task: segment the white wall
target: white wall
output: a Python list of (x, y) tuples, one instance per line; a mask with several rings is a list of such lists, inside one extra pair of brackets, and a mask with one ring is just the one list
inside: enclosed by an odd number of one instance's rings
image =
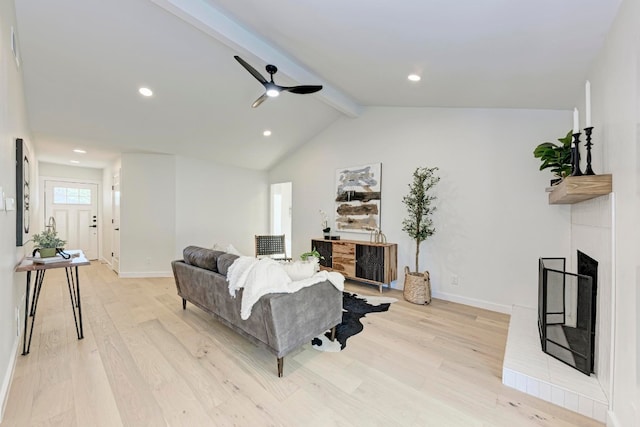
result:
[(179, 156), (176, 160), (176, 231), (175, 258), (181, 258), (184, 247), (191, 245), (211, 247), (216, 244), (224, 248), (231, 244), (244, 254), (254, 255), (254, 235), (268, 232), (269, 210), (269, 191), (267, 173), (213, 163), (209, 161)]
[(95, 182), (102, 182), (102, 169), (73, 166), (69, 165), (64, 165), (45, 162), (39, 162), (39, 175), (42, 176), (67, 178)]
[(111, 186), (113, 174), (121, 167), (121, 215), (120, 276), (125, 277), (140, 277), (171, 276), (170, 261), (181, 257), (183, 248), (191, 244), (211, 248), (215, 243), (223, 247), (232, 244), (243, 253), (253, 254), (253, 235), (268, 232), (268, 203), (269, 199), (267, 173), (218, 164), (188, 157), (142, 154), (123, 154), (121, 161), (104, 170), (103, 179), (107, 182), (103, 196), (105, 222), (103, 250), (106, 260), (110, 261), (111, 246), (110, 221), (113, 216), (111, 201)]
[(174, 156), (149, 154), (123, 154), (121, 176), (121, 218), (120, 277), (137, 277), (172, 276), (170, 262), (174, 258), (176, 213), (176, 162)]
[[(30, 135), (26, 120), (25, 103), (21, 73), (14, 60), (10, 45), (11, 26), (16, 26), (14, 0), (0, 1), (0, 184), (7, 197), (16, 197), (15, 174), (15, 138), (23, 138), (29, 147), (32, 157), (35, 158), (35, 152), (30, 143)], [(16, 247), (16, 212), (0, 210), (0, 399), (3, 413), (14, 364), (18, 342), (17, 330), (20, 326), (16, 323), (15, 308), (23, 306), (22, 298), (24, 294), (25, 273), (14, 274), (12, 270), (25, 253), (22, 247)], [(35, 172), (32, 172), (31, 182), (35, 182)], [(20, 315), (21, 320), (24, 312), (22, 308)], [(16, 28), (16, 32), (19, 41), (19, 32)]]
[[(603, 160), (602, 169), (595, 172), (609, 172), (613, 174), (614, 205), (613, 210), (613, 232), (614, 242), (612, 249), (614, 261), (612, 275), (614, 295), (613, 308), (615, 322), (614, 343), (612, 356), (613, 364), (612, 410), (607, 424), (620, 427), (640, 425), (640, 371), (639, 365), (640, 315), (639, 305), (640, 237), (640, 153), (638, 149), (640, 116), (640, 78), (638, 62), (640, 58), (640, 3), (636, 0), (625, 0), (622, 4), (604, 47), (596, 59), (589, 75), (592, 85), (593, 116), (594, 122), (594, 142)], [(583, 239), (585, 234), (576, 232), (574, 239)]]
[[(509, 311), (513, 303), (534, 308), (537, 304), (537, 261), (539, 257), (569, 256), (569, 208), (565, 206), (549, 206), (544, 188), (549, 185), (551, 173), (538, 171), (540, 163), (531, 153), (539, 143), (565, 135), (571, 125), (570, 111), (421, 108), (368, 108), (358, 119), (341, 119), (270, 171), (270, 182), (293, 181), (293, 256), (308, 250), (310, 238), (321, 236), (319, 209), (334, 212), (335, 170), (340, 167), (382, 162), (381, 228), (389, 242), (398, 243), (398, 280), (394, 287), (402, 288), (404, 265), (414, 268), (415, 244), (401, 229), (401, 222), (407, 213), (401, 199), (407, 192), (413, 171), (419, 166), (438, 167), (441, 180), (434, 192), (438, 197), (434, 219), (436, 234), (421, 245), (421, 269), (430, 270), (434, 296), (501, 311)], [(367, 234), (340, 233), (344, 238), (369, 239)], [(459, 275), (459, 286), (450, 285), (452, 274)]]

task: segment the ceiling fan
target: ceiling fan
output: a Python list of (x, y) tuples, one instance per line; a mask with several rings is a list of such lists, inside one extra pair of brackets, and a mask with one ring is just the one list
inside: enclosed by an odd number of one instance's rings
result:
[(321, 90), (323, 86), (321, 85), (302, 85), (290, 87), (280, 86), (274, 83), (273, 76), (278, 70), (276, 66), (270, 64), (265, 67), (270, 76), (270, 81), (266, 80), (259, 72), (237, 55), (233, 57), (251, 74), (265, 87), (265, 93), (258, 98), (252, 105), (252, 108), (255, 108), (262, 104), (268, 97), (277, 97), (282, 92), (289, 92), (299, 94), (309, 94), (317, 92)]

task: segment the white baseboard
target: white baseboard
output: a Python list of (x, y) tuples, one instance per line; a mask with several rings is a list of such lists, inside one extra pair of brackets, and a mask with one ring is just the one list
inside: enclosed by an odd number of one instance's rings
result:
[(512, 306), (493, 303), (488, 301), (465, 297), (454, 294), (444, 293), (445, 292), (432, 291), (432, 297), (439, 299), (471, 306), (507, 314), (511, 314), (512, 310)]
[(127, 272), (119, 271), (119, 278), (160, 278), (173, 277), (173, 271), (164, 271), (142, 272)]
[(18, 350), (20, 341), (20, 337), (16, 337), (14, 341), (11, 358), (7, 367), (7, 372), (5, 372), (4, 380), (2, 384), (2, 388), (0, 390), (0, 396), (2, 403), (0, 410), (0, 423), (2, 422), (9, 394), (9, 392), (13, 377), (17, 360)]
[(607, 413), (607, 419), (606, 426), (609, 427), (622, 427), (622, 426), (618, 421), (613, 411), (609, 410)]

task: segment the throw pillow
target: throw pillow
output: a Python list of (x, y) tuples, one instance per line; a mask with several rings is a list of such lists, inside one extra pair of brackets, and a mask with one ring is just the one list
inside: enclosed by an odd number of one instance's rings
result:
[(225, 252), (238, 256), (242, 256), (242, 254), (231, 244), (229, 244), (225, 251)]
[(217, 272), (217, 258), (224, 253), (222, 252), (195, 246), (188, 246), (183, 251), (183, 258), (186, 263), (195, 266)]
[(282, 263), (283, 268), (292, 281), (298, 281), (306, 279), (312, 277), (315, 273), (315, 263), (308, 261), (296, 261), (294, 262), (286, 263)]

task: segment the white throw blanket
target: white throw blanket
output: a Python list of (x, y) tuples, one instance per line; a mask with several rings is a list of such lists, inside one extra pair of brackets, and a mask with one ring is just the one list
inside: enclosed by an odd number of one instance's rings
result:
[(292, 281), (287, 274), (280, 263), (270, 258), (257, 258), (241, 256), (229, 267), (227, 277), (230, 295), (235, 297), (238, 289), (244, 288), (241, 304), (241, 317), (244, 321), (250, 317), (253, 305), (264, 295), (271, 293), (293, 293), (301, 289), (323, 281), (328, 280), (341, 292), (344, 288), (344, 277), (341, 273), (322, 271), (318, 272), (309, 278), (297, 281)]

